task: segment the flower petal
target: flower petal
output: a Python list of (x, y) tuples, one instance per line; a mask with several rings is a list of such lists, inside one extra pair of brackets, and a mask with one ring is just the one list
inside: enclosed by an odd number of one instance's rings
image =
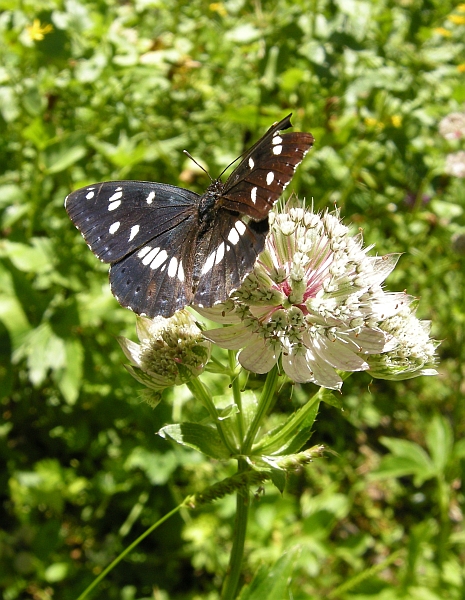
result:
[(313, 372), (310, 368), (305, 354), (293, 354), (289, 353), (288, 355), (283, 354), (282, 361), (283, 368), (287, 376), (295, 382), (298, 383), (303, 383), (313, 381)]
[(337, 369), (345, 371), (359, 371), (369, 369), (368, 363), (364, 360), (339, 339), (331, 341), (323, 336), (318, 336), (318, 338), (313, 340), (312, 348), (319, 357)]
[(217, 343), (220, 347), (232, 350), (238, 350), (254, 341), (256, 337), (251, 330), (242, 324), (210, 330), (203, 332), (204, 337), (215, 343)]
[(388, 337), (383, 331), (378, 328), (363, 327), (359, 330), (353, 330), (348, 332), (348, 337), (355, 347), (357, 352), (364, 354), (378, 354), (384, 351), (385, 346), (388, 342)]
[(257, 340), (245, 348), (239, 353), (238, 359), (241, 365), (246, 369), (255, 373), (263, 374), (269, 372), (276, 363), (278, 358), (278, 355), (273, 348), (271, 344), (262, 338), (258, 338)]
[(140, 345), (126, 338), (119, 336), (117, 339), (126, 357), (131, 363), (134, 366), (141, 367), (140, 360), (141, 349)]

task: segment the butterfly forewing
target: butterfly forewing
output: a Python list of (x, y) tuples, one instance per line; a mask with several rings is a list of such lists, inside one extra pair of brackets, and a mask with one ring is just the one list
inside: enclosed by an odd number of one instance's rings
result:
[(153, 238), (179, 226), (192, 215), (196, 213), (199, 196), (193, 192), (169, 185), (138, 181), (112, 181), (90, 185), (72, 193), (66, 198), (65, 206), (70, 218), (80, 231), (92, 251), (104, 262), (113, 263), (134, 251)]
[(120, 304), (148, 317), (170, 316), (177, 310), (191, 303), (209, 307), (226, 299), (233, 289), (238, 288), (252, 268), (259, 253), (263, 250), (268, 229), (268, 213), (293, 175), (296, 168), (312, 145), (313, 137), (308, 133), (279, 133), (291, 126), (290, 115), (269, 129), (248, 152), (224, 184), (216, 179), (202, 197), (188, 190), (164, 184), (140, 181), (115, 181), (93, 184), (72, 193), (65, 200), (65, 209), (91, 249), (101, 261), (111, 263), (110, 274), (111, 289)]
[(290, 115), (270, 128), (266, 134), (249, 150), (240, 164), (226, 181), (222, 193), (221, 205), (231, 210), (235, 210), (256, 220), (262, 220), (268, 213), (294, 175), (295, 170), (313, 144), (313, 136), (308, 133), (293, 133), (281, 134), (280, 131), (291, 126)]

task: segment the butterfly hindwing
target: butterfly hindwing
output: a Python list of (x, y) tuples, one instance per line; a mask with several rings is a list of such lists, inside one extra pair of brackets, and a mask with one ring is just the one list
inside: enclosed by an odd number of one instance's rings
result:
[(208, 233), (198, 243), (195, 260), (193, 277), (195, 290), (194, 303), (208, 308), (215, 303), (225, 301), (231, 292), (239, 287), (245, 277), (252, 269), (257, 257), (264, 248), (266, 236), (268, 232), (268, 219), (258, 222), (250, 221), (246, 223), (240, 216), (225, 209), (219, 209), (216, 214), (215, 219)]
[(192, 302), (192, 275), (196, 244), (197, 227), (196, 215), (192, 215), (171, 229), (153, 238), (141, 247), (111, 266), (110, 273), (110, 283), (112, 292), (122, 306), (127, 307), (137, 313), (150, 317), (158, 315), (167, 317)]
[(90, 248), (102, 262), (115, 262), (134, 251), (154, 237), (176, 227), (197, 211), (199, 196), (193, 192), (169, 185), (140, 181), (111, 181), (87, 186), (72, 193), (65, 199), (65, 207), (71, 219), (80, 231)]

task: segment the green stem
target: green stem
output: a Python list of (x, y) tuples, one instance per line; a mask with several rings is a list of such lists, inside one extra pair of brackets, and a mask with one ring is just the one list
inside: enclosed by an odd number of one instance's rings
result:
[[(241, 573), (247, 525), (250, 500), (249, 489), (245, 491), (237, 493), (236, 502), (236, 515), (233, 536), (233, 544), (227, 574), (223, 586), (221, 600), (234, 600), (237, 595), (237, 590)], [(248, 468), (245, 459), (238, 459), (238, 473), (245, 472)]]
[(274, 399), (274, 395), (276, 390), (278, 379), (278, 368), (276, 364), (268, 373), (262, 393), (260, 397), (258, 407), (252, 422), (247, 433), (246, 438), (242, 446), (241, 452), (244, 456), (249, 454), (259, 428), (265, 415), (266, 415)]
[(222, 422), (218, 419), (218, 413), (209, 391), (202, 383), (198, 377), (186, 383), (187, 386), (194, 396), (196, 398), (201, 401), (204, 406), (207, 410), (217, 429), (222, 441), (231, 454), (237, 454), (237, 450), (227, 437), (222, 426)]
[(438, 537), (437, 550), (437, 562), (440, 572), (441, 579), (444, 578), (443, 568), (446, 557), (450, 531), (450, 521), (448, 513), (449, 503), (449, 488), (445, 481), (442, 473), (437, 477), (438, 491), (438, 497), (440, 513), (440, 529)]
[(242, 443), (244, 435), (244, 422), (242, 406), (242, 401), (239, 378), (235, 372), (236, 366), (236, 352), (229, 350), (228, 353), (229, 365), (231, 373), (231, 385), (233, 393), (233, 398), (235, 403), (239, 410), (237, 414), (237, 422), (239, 438)]
[(129, 553), (144, 539), (154, 530), (176, 513), (187, 504), (189, 498), (165, 515), (155, 523), (133, 542), (105, 569), (100, 574), (80, 595), (76, 600), (82, 600), (88, 596), (89, 594), (108, 573)]

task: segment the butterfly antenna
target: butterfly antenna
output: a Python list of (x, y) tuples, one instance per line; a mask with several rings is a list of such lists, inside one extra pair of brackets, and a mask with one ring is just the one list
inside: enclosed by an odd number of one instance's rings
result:
[(238, 157), (228, 165), (227, 166), (221, 173), (218, 178), (219, 180), (227, 170), (236, 162), (240, 159), (241, 159), (243, 155), (245, 152), (244, 153)]
[(187, 150), (183, 150), (183, 153), (185, 153), (201, 170), (205, 172), (210, 179), (212, 182), (213, 180), (212, 178), (206, 169), (195, 160), (192, 156)]

